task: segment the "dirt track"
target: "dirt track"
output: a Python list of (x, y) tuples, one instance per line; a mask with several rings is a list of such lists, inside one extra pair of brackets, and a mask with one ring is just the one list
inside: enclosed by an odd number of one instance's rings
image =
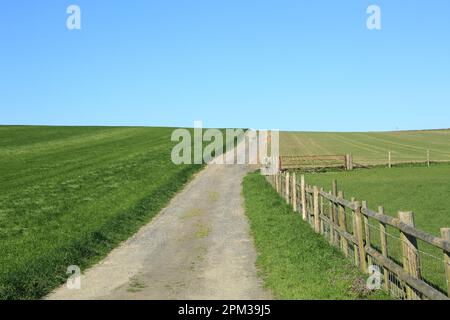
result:
[(70, 290), (64, 285), (46, 298), (50, 299), (271, 299), (270, 293), (263, 289), (255, 267), (256, 254), (250, 234), (248, 222), (244, 212), (241, 181), (250, 168), (244, 165), (209, 165), (194, 178), (170, 203), (162, 212), (136, 234), (113, 251), (103, 261), (84, 272), (81, 281), (82, 288), (78, 290)]

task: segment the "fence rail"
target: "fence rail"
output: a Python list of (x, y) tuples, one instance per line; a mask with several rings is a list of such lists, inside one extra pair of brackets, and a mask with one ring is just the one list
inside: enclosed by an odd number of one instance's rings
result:
[(328, 168), (332, 167), (339, 168), (347, 168), (348, 159), (346, 155), (313, 155), (295, 156), (291, 156), (285, 155), (279, 157), (279, 167), (283, 170), (303, 168), (313, 168), (311, 169), (320, 168)]
[(389, 151), (384, 158), (366, 158), (351, 154), (339, 155), (282, 155), (278, 158), (280, 170), (312, 169), (335, 168), (341, 168), (347, 170), (352, 170), (355, 168), (367, 168), (375, 166), (386, 166), (390, 168), (397, 165), (414, 164), (423, 164), (429, 167), (433, 164), (446, 163), (450, 163), (450, 160), (441, 159), (437, 156), (430, 155), (430, 151), (427, 151), (422, 157), (418, 156), (405, 156)]
[[(329, 240), (330, 244), (337, 247), (365, 273), (370, 273), (368, 266), (378, 266), (383, 283), (383, 289), (396, 298), (415, 300), (429, 299), (438, 300), (449, 300), (450, 296), (450, 228), (442, 228), (440, 238), (415, 228), (413, 212), (399, 212), (397, 218), (384, 214), (384, 207), (379, 207), (377, 212), (369, 209), (366, 201), (348, 200), (344, 198), (344, 192), (338, 191), (337, 182), (333, 180), (331, 191), (326, 192), (318, 187), (307, 184), (303, 174), (298, 182), (295, 172), (281, 171), (275, 175), (267, 176), (268, 181), (285, 200), (288, 204), (292, 205), (294, 212), (299, 212), (304, 220), (308, 222), (315, 231)], [(434, 258), (433, 264), (440, 264), (440, 268), (446, 289), (439, 288), (424, 276), (422, 270), (421, 257), (424, 253)], [(442, 259), (419, 249), (418, 241), (433, 248), (434, 252), (439, 251)], [(389, 239), (396, 239), (400, 252), (396, 258), (390, 251), (394, 241)], [(392, 228), (398, 233), (398, 237), (388, 232), (386, 228)], [(378, 245), (374, 243), (374, 229), (379, 241)]]

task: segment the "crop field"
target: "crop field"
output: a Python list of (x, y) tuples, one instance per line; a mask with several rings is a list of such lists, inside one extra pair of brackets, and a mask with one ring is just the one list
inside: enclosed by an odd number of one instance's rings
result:
[[(386, 168), (360, 169), (352, 171), (340, 172), (309, 173), (305, 175), (308, 184), (320, 186), (326, 191), (331, 190), (331, 183), (333, 179), (338, 180), (338, 190), (344, 190), (346, 199), (354, 197), (358, 200), (367, 200), (369, 208), (376, 211), (379, 205), (385, 206), (385, 214), (397, 217), (399, 211), (413, 211), (414, 215), (416, 228), (440, 237), (440, 228), (450, 227), (450, 208), (447, 200), (450, 194), (450, 164), (442, 164), (429, 167), (417, 166)], [(434, 286), (446, 292), (445, 274), (442, 251), (435, 248), (419, 240), (420, 257), (422, 265), (422, 276)], [(401, 261), (401, 245), (398, 231), (388, 227), (388, 245), (390, 256), (397, 261)], [(379, 231), (377, 222), (371, 220), (371, 238), (375, 245), (379, 245)], [(353, 228), (349, 222), (348, 229)]]
[(415, 162), (425, 162), (427, 159), (427, 151), (429, 151), (431, 161), (450, 161), (450, 130), (432, 130), (428, 131), (409, 131), (387, 132), (352, 133), (324, 132), (280, 132), (280, 155), (343, 155), (351, 153), (356, 164), (369, 165), (386, 164), (388, 161), (388, 152), (391, 152), (392, 163)]
[(41, 297), (67, 279), (66, 270), (69, 265), (78, 265), (82, 270), (107, 254), (111, 249), (134, 233), (140, 226), (149, 221), (190, 178), (202, 166), (196, 165), (173, 165), (170, 156), (173, 144), (170, 140), (171, 128), (96, 127), (42, 127), (0, 126), (0, 299), (29, 299)]

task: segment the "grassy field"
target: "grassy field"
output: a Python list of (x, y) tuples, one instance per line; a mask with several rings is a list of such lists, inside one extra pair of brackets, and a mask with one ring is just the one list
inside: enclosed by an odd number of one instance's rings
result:
[[(331, 181), (337, 178), (339, 190), (344, 190), (346, 199), (354, 197), (358, 200), (366, 200), (370, 209), (377, 210), (379, 205), (385, 206), (385, 213), (397, 217), (399, 211), (413, 211), (417, 228), (440, 237), (440, 227), (450, 227), (450, 211), (447, 200), (450, 194), (450, 165), (444, 164), (429, 167), (395, 167), (391, 169), (385, 168), (361, 169), (348, 172), (329, 172), (305, 175), (308, 184), (324, 187), (327, 191), (331, 189)], [(442, 252), (427, 244), (419, 241), (420, 256), (422, 264), (422, 275), (434, 286), (446, 292), (445, 273)], [(399, 261), (401, 256), (399, 233), (393, 228), (388, 228), (389, 235), (388, 242), (391, 257)], [(377, 221), (370, 220), (372, 240), (375, 246), (379, 246), (379, 233)]]
[(335, 154), (344, 155), (349, 153), (353, 154), (354, 162), (365, 165), (370, 164), (384, 164), (388, 162), (388, 152), (391, 151), (392, 159), (392, 163), (401, 162), (407, 162), (426, 161), (427, 157), (427, 150), (430, 150), (430, 157), (432, 161), (450, 161), (450, 130), (433, 130), (429, 131), (409, 131), (387, 132), (354, 133), (316, 132), (280, 132), (280, 153), (283, 155), (330, 155)]
[[(83, 269), (98, 261), (120, 242), (126, 239), (155, 215), (201, 166), (176, 166), (171, 163), (170, 156), (173, 145), (170, 140), (171, 128), (95, 127), (64, 127), (0, 126), (0, 299), (38, 299), (66, 280), (66, 270), (69, 265), (78, 265)], [(361, 288), (361, 275), (339, 254), (289, 210), (260, 176), (252, 174), (244, 182), (247, 211), (260, 255), (258, 262), (267, 284), (279, 298), (344, 299), (366, 298), (366, 293)], [(411, 210), (415, 212), (417, 227), (439, 236), (439, 227), (450, 227), (450, 221), (445, 199), (450, 192), (450, 166), (437, 165), (430, 167), (408, 167), (308, 174), (308, 183), (324, 186), (327, 191), (333, 178), (338, 179), (340, 188), (345, 191), (347, 199), (352, 196), (368, 201), (371, 208), (383, 204), (387, 214), (396, 215), (397, 210)], [(431, 150), (432, 160), (450, 160), (450, 130), (389, 133), (281, 133), (281, 154), (314, 154), (353, 153), (356, 162), (376, 164), (391, 149), (395, 159), (425, 159), (426, 150)], [(443, 289), (442, 265), (428, 256), (441, 257), (442, 253), (422, 245), (424, 266), (423, 270), (430, 282)], [(390, 246), (391, 255), (396, 259), (400, 255), (393, 230), (393, 237)], [(368, 298), (378, 298), (369, 294)]]
[(329, 245), (325, 239), (318, 235), (296, 214), (285, 203), (259, 173), (253, 173), (246, 177), (243, 183), (246, 213), (249, 218), (252, 232), (258, 253), (257, 264), (266, 285), (278, 299), (388, 299), (381, 291), (369, 292), (365, 289), (365, 280), (363, 275), (339, 252)]
[(173, 165), (170, 156), (173, 144), (170, 140), (171, 128), (92, 127), (36, 127), (2, 126), (0, 133), (0, 299), (29, 299), (41, 297), (66, 279), (66, 270), (69, 265), (77, 265), (84, 269), (104, 256), (121, 241), (126, 239), (160, 210), (180, 187), (187, 182), (201, 166)]

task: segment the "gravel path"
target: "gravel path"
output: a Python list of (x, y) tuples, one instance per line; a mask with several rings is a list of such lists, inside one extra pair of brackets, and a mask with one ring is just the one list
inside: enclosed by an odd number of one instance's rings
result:
[(113, 251), (100, 263), (85, 271), (82, 277), (80, 290), (70, 290), (64, 285), (48, 296), (47, 299), (232, 299), (271, 299), (271, 294), (263, 289), (255, 266), (256, 254), (243, 207), (242, 188), (242, 179), (251, 168), (244, 165), (207, 165), (179, 194), (175, 196), (167, 207), (137, 233)]

